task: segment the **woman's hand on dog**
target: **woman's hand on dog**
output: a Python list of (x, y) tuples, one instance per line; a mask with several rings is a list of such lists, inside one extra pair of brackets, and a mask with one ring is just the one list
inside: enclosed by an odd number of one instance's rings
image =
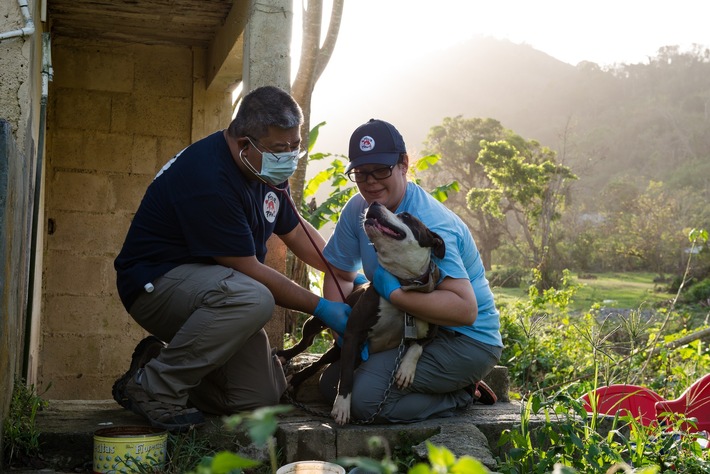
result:
[(401, 284), (396, 276), (383, 268), (382, 266), (378, 265), (373, 276), (373, 285), (378, 294), (383, 297), (388, 301), (390, 301), (391, 294), (396, 290), (401, 288)]

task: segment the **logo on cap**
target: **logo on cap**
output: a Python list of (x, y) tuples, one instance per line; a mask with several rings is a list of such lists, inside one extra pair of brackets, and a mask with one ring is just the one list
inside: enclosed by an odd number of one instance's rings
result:
[(375, 148), (374, 147), (375, 145), (375, 141), (372, 137), (368, 136), (364, 136), (360, 141), (360, 150), (364, 152), (370, 151)]

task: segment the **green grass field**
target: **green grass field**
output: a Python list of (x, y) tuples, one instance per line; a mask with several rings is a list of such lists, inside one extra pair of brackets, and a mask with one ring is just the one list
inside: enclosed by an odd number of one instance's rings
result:
[[(665, 286), (654, 283), (653, 278), (658, 275), (652, 273), (600, 273), (594, 275), (597, 279), (579, 279), (576, 275), (572, 279), (572, 283), (582, 285), (573, 298), (572, 310), (577, 311), (587, 311), (596, 303), (602, 304), (606, 307), (632, 309), (650, 306), (660, 302), (672, 300), (675, 295), (665, 292)], [(527, 288), (507, 288), (493, 287), (492, 289), (498, 302), (502, 304), (508, 303), (517, 299), (527, 297)]]

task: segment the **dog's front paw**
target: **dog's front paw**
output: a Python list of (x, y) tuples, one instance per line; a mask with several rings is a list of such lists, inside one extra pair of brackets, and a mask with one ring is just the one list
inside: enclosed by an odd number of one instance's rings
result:
[(401, 365), (396, 374), (396, 378), (395, 378), (397, 385), (400, 389), (406, 388), (411, 385), (414, 380), (416, 368), (416, 364), (409, 366), (403, 365), (405, 364)]
[(340, 425), (344, 425), (349, 421), (350, 417), (350, 404), (351, 402), (350, 395), (346, 396), (338, 395), (335, 400), (331, 414), (334, 420)]
[(396, 381), (399, 388), (407, 388), (414, 380), (415, 374), (418, 361), (421, 356), (423, 349), (421, 345), (417, 343), (413, 343), (407, 350), (405, 354), (402, 358), (401, 362), (396, 374)]

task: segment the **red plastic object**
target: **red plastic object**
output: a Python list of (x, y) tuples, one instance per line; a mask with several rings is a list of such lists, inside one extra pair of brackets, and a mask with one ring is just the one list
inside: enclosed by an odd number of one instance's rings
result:
[(710, 374), (707, 374), (695, 382), (676, 400), (662, 400), (655, 404), (655, 409), (656, 417), (660, 421), (667, 419), (669, 413), (676, 413), (683, 414), (688, 418), (693, 418), (697, 419), (697, 426), (683, 426), (681, 429), (689, 432), (700, 431), (710, 432)]
[[(596, 412), (599, 414), (615, 416), (618, 412), (620, 416), (630, 416), (635, 418), (644, 426), (648, 426), (657, 421), (656, 403), (665, 400), (652, 390), (640, 386), (625, 384), (618, 384), (597, 388), (593, 393), (596, 404)], [(582, 397), (587, 413), (593, 413), (592, 404), (588, 393)]]

